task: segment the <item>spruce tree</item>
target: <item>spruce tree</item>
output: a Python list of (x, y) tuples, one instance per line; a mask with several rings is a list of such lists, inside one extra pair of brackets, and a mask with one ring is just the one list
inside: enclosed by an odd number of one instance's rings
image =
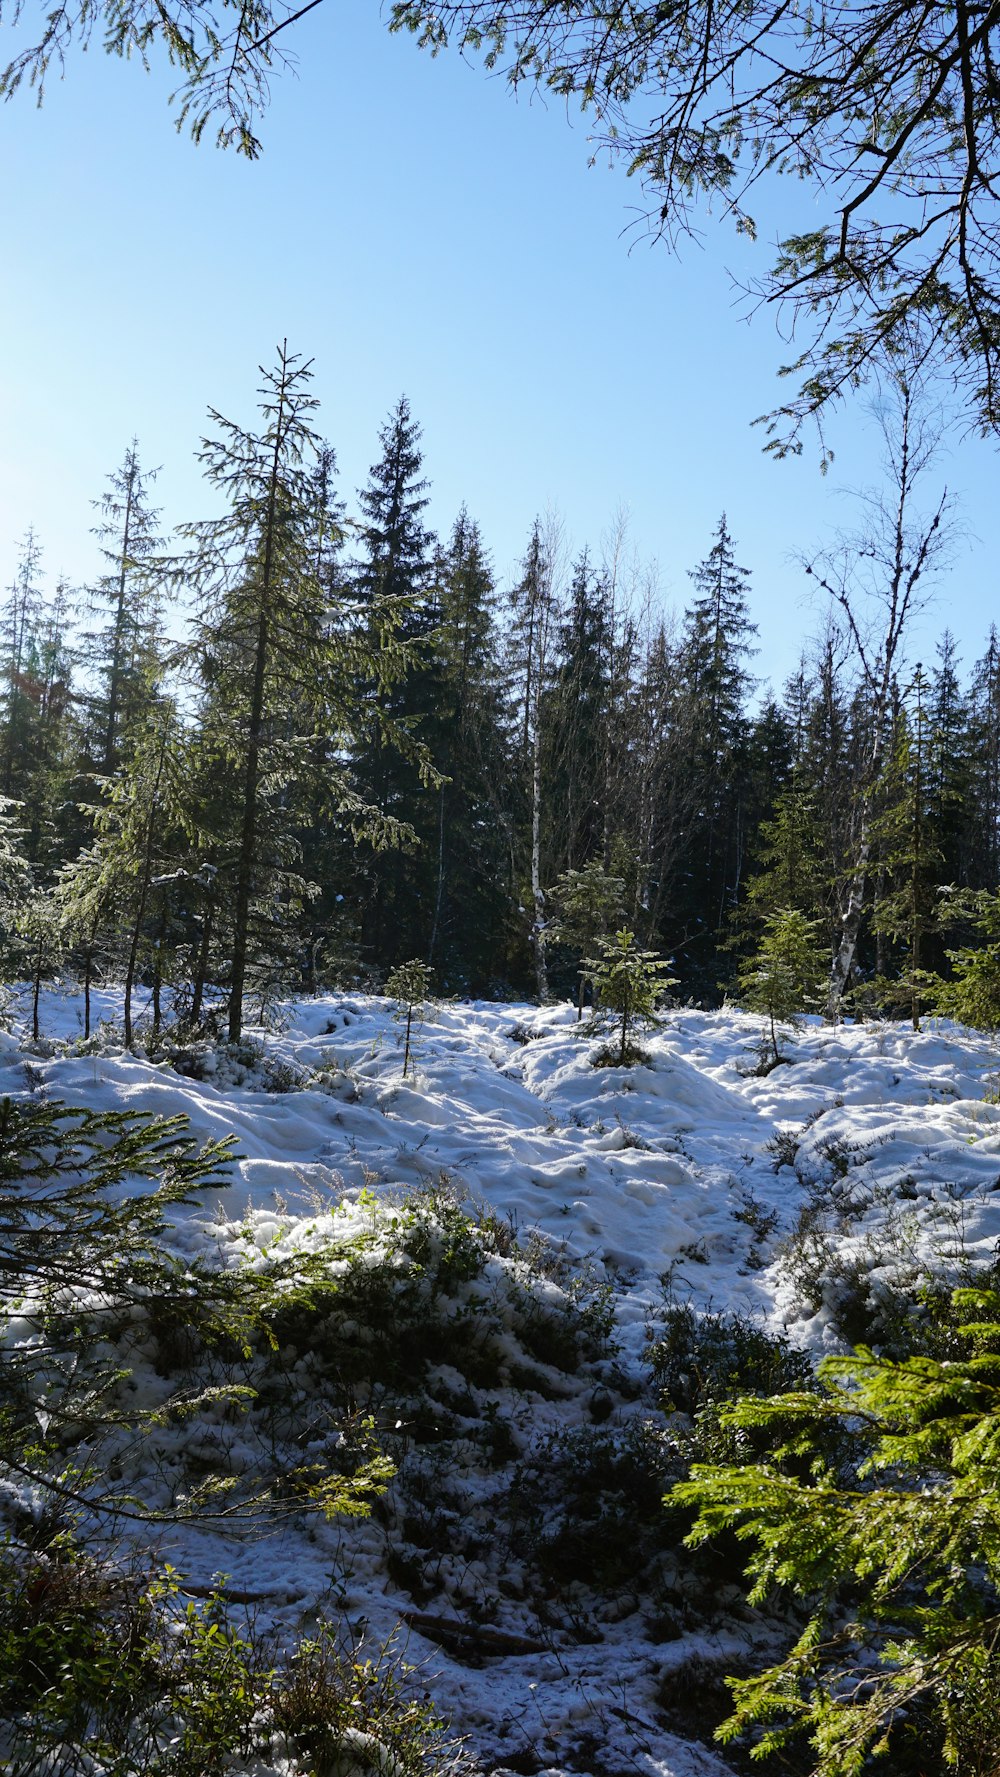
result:
[(914, 1030), (920, 1029), (921, 1012), (934, 988), (934, 977), (926, 966), (927, 940), (939, 925), (938, 889), (942, 858), (932, 819), (932, 736), (927, 679), (919, 664), (907, 693), (910, 709), (902, 701), (896, 716), (894, 740), (881, 785), (882, 809), (872, 824), (873, 840), (882, 869), (882, 888), (872, 917), (875, 929), (904, 946), (904, 964), (897, 981), (883, 986), (888, 1001), (908, 1008)]
[(552, 525), (546, 530), (536, 518), (521, 567), (520, 577), (511, 591), (507, 670), (511, 701), (512, 743), (519, 797), (518, 821), (520, 874), (530, 912), (528, 940), (537, 997), (543, 1003), (548, 996), (543, 879), (544, 813), (544, 771), (547, 748), (547, 706), (545, 696), (558, 610), (555, 581), (557, 540)]
[(632, 1040), (636, 1030), (653, 1027), (659, 1023), (658, 1006), (663, 996), (677, 980), (668, 973), (669, 963), (636, 945), (634, 932), (623, 928), (597, 945), (597, 956), (586, 960), (585, 969), (594, 991), (593, 1028), (613, 1030), (617, 1046), (602, 1053), (597, 1060), (622, 1067), (644, 1060), (643, 1053)]
[(439, 623), (435, 646), (439, 677), (439, 702), (421, 727), (443, 780), (426, 806), (433, 808), (433, 828), (421, 817), (429, 863), (428, 898), (433, 909), (427, 953), (445, 980), (485, 992), (504, 973), (513, 879), (511, 864), (512, 811), (505, 789), (511, 769), (504, 732), (496, 617), (496, 592), (491, 564), (477, 526), (463, 507), (435, 564)]
[(316, 893), (301, 869), (304, 822), (338, 820), (344, 833), (384, 843), (398, 836), (402, 824), (394, 809), (377, 800), (378, 785), (353, 782), (347, 761), (361, 731), (398, 746), (421, 772), (427, 756), (385, 707), (408, 650), (398, 635), (400, 604), (395, 582), (366, 586), (361, 604), (343, 594), (330, 606), (338, 511), (312, 422), (317, 403), (307, 390), (312, 370), (284, 346), (260, 389), (261, 427), (249, 430), (210, 410), (220, 436), (205, 441), (200, 457), (207, 479), (228, 501), (223, 516), (183, 528), (193, 547), (172, 569), (179, 581), (192, 588), (198, 600), (188, 661), (201, 686), (199, 781), (211, 800), (193, 824), (206, 838), (198, 867), (215, 928), (226, 939), (230, 1041), (240, 1041), (250, 972), (269, 985), (301, 972), (302, 908)]
[(647, 642), (630, 699), (628, 759), (632, 787), (631, 852), (633, 857), (630, 920), (647, 942), (654, 942), (664, 930), (672, 930), (686, 944), (683, 886), (688, 870), (687, 846), (699, 807), (699, 788), (690, 764), (696, 746), (697, 710), (682, 688), (679, 648), (660, 625)]
[(782, 1061), (778, 1038), (782, 1026), (796, 1028), (800, 1015), (822, 1004), (821, 990), (829, 970), (829, 947), (822, 937), (820, 922), (808, 919), (799, 909), (787, 907), (768, 913), (759, 941), (738, 972), (740, 1004), (767, 1017), (771, 1067)]
[(37, 733), (37, 677), (31, 670), (43, 610), (41, 548), (33, 530), (29, 528), (22, 540), (14, 577), (0, 617), (0, 648), (3, 660), (4, 706), (2, 724), (2, 793), (9, 797), (22, 792)]
[(687, 765), (693, 788), (694, 805), (685, 847), (686, 891), (676, 902), (685, 938), (692, 943), (695, 975), (707, 988), (714, 979), (718, 936), (736, 904), (747, 841), (749, 777), (747, 702), (753, 683), (748, 670), (756, 627), (749, 618), (749, 571), (736, 563), (733, 542), (723, 513), (710, 554), (690, 575), (697, 593), (685, 615), (680, 654), (685, 731), (690, 750)]
[[(608, 873), (598, 859), (591, 859), (582, 870), (567, 869), (548, 890), (547, 900), (551, 911), (546, 934), (550, 943), (569, 946), (584, 960), (625, 916), (625, 883), (622, 878)], [(578, 1023), (582, 1018), (587, 964), (581, 959), (577, 1005)]]
[[(354, 566), (354, 586), (372, 648), (390, 645), (406, 651), (407, 681), (368, 683), (358, 689), (367, 706), (367, 718), (354, 751), (354, 773), (359, 793), (367, 802), (394, 813), (396, 842), (372, 849), (365, 865), (363, 935), (366, 950), (372, 961), (394, 960), (428, 946), (430, 923), (427, 919), (429, 870), (421, 886), (415, 879), (404, 850), (423, 844), (425, 860), (431, 856), (432, 835), (426, 798), (429, 728), (440, 699), (440, 669), (433, 637), (440, 614), (433, 596), (431, 551), (434, 537), (424, 524), (428, 483), (422, 475), (421, 429), (402, 395), (378, 434), (383, 453), (370, 469), (368, 482), (359, 492), (361, 553)], [(425, 749), (418, 757), (406, 742), (414, 731)]]
[(766, 1670), (732, 1682), (734, 1710), (716, 1736), (724, 1742), (755, 1728), (754, 1756), (777, 1753), (808, 1735), (813, 1777), (855, 1777), (871, 1768), (901, 1769), (915, 1730), (920, 1736), (916, 1768), (976, 1773), (996, 1770), (1000, 1747), (997, 1725), (997, 1595), (1000, 1588), (1000, 1497), (996, 1463), (1000, 1421), (1000, 1298), (993, 1290), (957, 1290), (947, 1328), (962, 1346), (944, 1360), (918, 1350), (894, 1361), (861, 1346), (852, 1354), (822, 1360), (818, 1389), (738, 1401), (722, 1410), (722, 1422), (748, 1453), (761, 1438), (768, 1454), (726, 1466), (700, 1465), (667, 1497), (672, 1505), (699, 1514), (687, 1541), (695, 1546), (733, 1532), (749, 1546), (750, 1605), (790, 1592), (803, 1606), (806, 1622), (790, 1652)]
[(585, 549), (573, 568), (565, 606), (555, 630), (545, 695), (545, 729), (544, 803), (548, 861), (560, 870), (579, 869), (598, 854), (604, 862), (607, 815), (605, 804), (608, 765), (606, 760), (610, 657), (612, 648), (611, 623), (606, 587), (592, 569)]
[(970, 790), (974, 768), (970, 731), (970, 710), (959, 679), (957, 646), (951, 632), (946, 630), (937, 648), (937, 662), (929, 689), (929, 711), (931, 742), (928, 772), (929, 811), (941, 857), (941, 880), (965, 886), (970, 880), (971, 847), (970, 840), (974, 812), (970, 804)]
[(1000, 878), (1000, 639), (995, 626), (991, 626), (986, 650), (974, 666), (969, 695), (969, 747), (971, 766), (967, 808), (969, 816), (970, 879), (973, 886), (992, 887)]
[(149, 488), (158, 471), (142, 470), (137, 439), (133, 438), (119, 467), (108, 478), (107, 489), (97, 504), (102, 520), (96, 531), (107, 568), (89, 593), (90, 611), (100, 625), (86, 650), (100, 688), (92, 703), (93, 753), (98, 770), (110, 777), (120, 763), (129, 733), (138, 727), (155, 702), (160, 636), (160, 584), (152, 571), (155, 554), (163, 545), (157, 531), (158, 511), (149, 504)]

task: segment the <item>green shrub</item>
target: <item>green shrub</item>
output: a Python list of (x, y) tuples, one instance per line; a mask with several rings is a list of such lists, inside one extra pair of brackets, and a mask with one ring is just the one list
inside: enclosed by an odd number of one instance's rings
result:
[(185, 1598), (182, 1579), (169, 1568), (155, 1578), (117, 1572), (64, 1539), (49, 1555), (30, 1557), (10, 1546), (0, 1554), (0, 1759), (9, 1777), (76, 1777), (88, 1770), (115, 1777), (218, 1777), (249, 1761), (293, 1754), (308, 1770), (335, 1771), (341, 1760), (382, 1752), (378, 1764), (402, 1777), (437, 1777), (457, 1773), (463, 1762), (426, 1697), (410, 1689), (405, 1670), (389, 1646), (374, 1660), (363, 1660), (325, 1625), (283, 1659), (249, 1627), (236, 1627), (221, 1588), (203, 1602)]
[[(943, 1764), (967, 1773), (995, 1770), (1000, 1748), (996, 1651), (1000, 1627), (1000, 1294), (969, 1290), (955, 1293), (956, 1308), (978, 1317), (964, 1325), (965, 1357), (881, 1359), (865, 1348), (820, 1365), (820, 1391), (738, 1400), (722, 1417), (736, 1432), (792, 1423), (797, 1454), (812, 1447), (813, 1463), (792, 1473), (772, 1459), (697, 1468), (667, 1498), (698, 1513), (690, 1540), (697, 1544), (729, 1531), (750, 1543), (751, 1601), (762, 1605), (777, 1591), (792, 1592), (808, 1609), (808, 1622), (789, 1656), (765, 1672), (733, 1682), (735, 1709), (718, 1734), (723, 1741), (748, 1730), (759, 1733), (758, 1752), (778, 1751), (798, 1735), (809, 1735), (817, 1777), (856, 1777), (879, 1752), (900, 1769), (901, 1739), (916, 1710), (927, 1716), (929, 1745), (939, 1737)], [(822, 1439), (831, 1421), (850, 1439), (853, 1460), (845, 1481), (823, 1459)]]
[(806, 1354), (795, 1350), (783, 1336), (770, 1334), (747, 1315), (736, 1313), (706, 1313), (698, 1316), (690, 1305), (667, 1307), (661, 1329), (655, 1329), (647, 1346), (647, 1358), (656, 1387), (662, 1392), (665, 1409), (694, 1416), (703, 1406), (749, 1393), (767, 1395), (787, 1389), (807, 1386), (813, 1377), (812, 1365)]
[[(275, 1359), (276, 1325), (289, 1302), (315, 1306), (333, 1287), (321, 1260), (309, 1256), (257, 1273), (249, 1267), (226, 1269), (170, 1253), (165, 1212), (222, 1183), (233, 1144), (225, 1140), (199, 1149), (182, 1117), (165, 1120), (125, 1113), (95, 1113), (37, 1101), (0, 1100), (0, 1333), (7, 1331), (0, 1427), (0, 1462), (15, 1479), (4, 1506), (17, 1517), (17, 1488), (34, 1497), (34, 1509), (70, 1524), (81, 1508), (134, 1517), (286, 1509), (294, 1494), (273, 1492), (274, 1472), (297, 1471), (293, 1456), (259, 1435), (260, 1469), (248, 1468), (243, 1452), (228, 1466), (226, 1428), (255, 1409), (259, 1381)], [(148, 1506), (136, 1488), (137, 1466), (154, 1461), (160, 1431), (195, 1415), (208, 1429), (209, 1460), (199, 1470), (198, 1443), (187, 1452), (170, 1501)], [(312, 1503), (326, 1512), (357, 1509), (385, 1484), (387, 1465), (366, 1447), (364, 1461), (320, 1478), (313, 1498), (303, 1484), (295, 1508)], [(139, 1406), (129, 1380), (138, 1363), (149, 1366), (152, 1356), (163, 1383), (156, 1404)]]
[(511, 1490), (511, 1536), (514, 1553), (530, 1560), (544, 1580), (564, 1585), (574, 1581), (595, 1592), (635, 1591), (637, 1604), (651, 1563), (674, 1545), (674, 1533), (662, 1509), (663, 1490), (679, 1473), (675, 1444), (663, 1428), (636, 1418), (623, 1427), (585, 1427), (549, 1438), (515, 1469)]

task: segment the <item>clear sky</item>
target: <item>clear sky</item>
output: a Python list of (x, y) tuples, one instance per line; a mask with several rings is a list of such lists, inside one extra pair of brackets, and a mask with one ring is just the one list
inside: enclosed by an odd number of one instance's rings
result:
[[(0, 211), (6, 270), (0, 283), (0, 321), (5, 349), (0, 432), (0, 585), (10, 584), (18, 539), (34, 525), (48, 574), (82, 582), (96, 570), (92, 502), (135, 433), (144, 463), (163, 466), (155, 489), (166, 528), (212, 509), (195, 460), (209, 405), (251, 424), (258, 370), (281, 338), (314, 361), (322, 431), (336, 447), (348, 504), (378, 453), (377, 430), (402, 391), (422, 426), (431, 522), (445, 532), (463, 500), (480, 524), (502, 579), (513, 572), (536, 511), (558, 510), (572, 548), (599, 546), (617, 508), (629, 508), (634, 546), (657, 564), (665, 605), (681, 605), (723, 508), (752, 581), (761, 673), (781, 682), (819, 618), (797, 559), (852, 522), (851, 489), (878, 479), (878, 440), (859, 407), (833, 421), (834, 468), (822, 479), (811, 439), (800, 461), (771, 462), (749, 422), (781, 398), (775, 370), (787, 355), (768, 312), (748, 323), (730, 277), (766, 269), (775, 223), (755, 248), (706, 218), (704, 241), (677, 260), (630, 229), (641, 199), (621, 169), (589, 168), (586, 122), (557, 104), (514, 100), (501, 82), (449, 55), (432, 60), (409, 39), (389, 36), (374, 6), (330, 0), (290, 33), (299, 75), (275, 78), (261, 161), (252, 164), (176, 135), (164, 98), (174, 81), (90, 52), (73, 56), (39, 112), (25, 93), (0, 110)], [(926, 657), (947, 622), (971, 664), (995, 615), (999, 532), (996, 447), (954, 438), (928, 493), (947, 480), (967, 533), (915, 649)], [(808, 202), (801, 187), (789, 186), (788, 203)]]

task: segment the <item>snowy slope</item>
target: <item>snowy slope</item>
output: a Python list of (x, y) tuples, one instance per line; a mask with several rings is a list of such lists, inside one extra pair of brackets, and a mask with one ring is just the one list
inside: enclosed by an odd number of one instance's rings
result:
[[(416, 1070), (404, 1081), (399, 1033), (389, 1001), (347, 993), (286, 1005), (278, 1029), (257, 1033), (267, 1065), (238, 1069), (222, 1054), (201, 1080), (121, 1051), (72, 1052), (81, 1027), (81, 1001), (68, 992), (45, 999), (41, 1051), (26, 1057), (12, 1036), (0, 1048), (0, 1093), (35, 1089), (74, 1105), (186, 1114), (200, 1138), (235, 1133), (240, 1157), (217, 1201), (178, 1216), (175, 1237), (181, 1249), (265, 1250), (275, 1238), (306, 1244), (371, 1201), (447, 1179), (452, 1193), (512, 1221), (522, 1239), (535, 1230), (612, 1281), (618, 1344), (610, 1428), (650, 1411), (645, 1338), (665, 1300), (748, 1314), (817, 1356), (836, 1345), (829, 1290), (779, 1251), (808, 1205), (822, 1253), (837, 1254), (837, 1273), (891, 1292), (894, 1280), (992, 1260), (1000, 1235), (1000, 1106), (990, 1102), (1000, 1061), (991, 1042), (942, 1023), (918, 1035), (894, 1025), (830, 1029), (811, 1022), (789, 1051), (793, 1064), (755, 1074), (758, 1021), (736, 1011), (670, 1013), (648, 1043), (649, 1065), (626, 1070), (591, 1065), (596, 1044), (569, 1008), (454, 1003), (433, 1009), (416, 1038)], [(405, 1625), (397, 1642), (416, 1675), (490, 1770), (643, 1771), (651, 1777), (715, 1777), (727, 1769), (716, 1752), (670, 1732), (662, 1705), (662, 1674), (693, 1659), (737, 1660), (770, 1632), (745, 1610), (682, 1613), (668, 1636), (639, 1597), (595, 1610), (583, 1574), (563, 1587), (548, 1626), (488, 1545), (514, 1470), (486, 1473), (471, 1454), (463, 1474), (453, 1445), (446, 1474), (427, 1457), (429, 1482), (482, 1532), (473, 1548), (440, 1557), (440, 1597), (415, 1596), (389, 1558), (401, 1518), (384, 1513), (365, 1523), (294, 1524), (246, 1542), (190, 1528), (159, 1539), (159, 1553), (200, 1586), (220, 1572), (253, 1599), (257, 1620), (291, 1637), (337, 1609), (378, 1643)], [(596, 1371), (585, 1387), (507, 1401), (520, 1481), (529, 1485), (533, 1455), (592, 1426)], [(468, 1612), (526, 1643), (526, 1651), (469, 1657), (406, 1619)], [(578, 1591), (579, 1621), (566, 1627)]]

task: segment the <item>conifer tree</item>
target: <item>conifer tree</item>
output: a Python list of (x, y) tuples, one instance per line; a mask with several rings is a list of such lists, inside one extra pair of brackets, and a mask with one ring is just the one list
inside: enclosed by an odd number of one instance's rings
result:
[(244, 997), (251, 946), (251, 922), (260, 885), (260, 855), (266, 786), (278, 760), (268, 757), (275, 692), (275, 660), (307, 666), (321, 640), (319, 605), (308, 532), (312, 508), (305, 459), (314, 457), (317, 441), (309, 422), (317, 403), (305, 390), (311, 369), (282, 346), (274, 369), (263, 373), (260, 405), (264, 428), (255, 433), (209, 410), (221, 436), (205, 441), (199, 455), (208, 481), (226, 496), (230, 510), (222, 517), (185, 528), (195, 547), (183, 570), (202, 598), (198, 626), (203, 672), (222, 671), (229, 724), (224, 745), (241, 777), (232, 889), (229, 1039), (236, 1043), (242, 1034)]
[(686, 846), (699, 805), (699, 792), (690, 763), (695, 746), (696, 710), (682, 690), (678, 649), (661, 624), (647, 641), (630, 700), (630, 734), (627, 754), (634, 787), (632, 854), (635, 860), (630, 923), (640, 930), (646, 942), (653, 942), (668, 925), (680, 933), (679, 943), (686, 942), (681, 886), (687, 866)]
[(543, 879), (543, 850), (544, 764), (547, 738), (545, 693), (557, 616), (556, 569), (557, 534), (552, 523), (545, 529), (536, 518), (522, 563), (521, 577), (512, 590), (508, 672), (512, 689), (513, 741), (522, 794), (525, 864), (531, 914), (529, 940), (537, 997), (543, 1003), (548, 996)]
[(969, 934), (969, 941), (945, 951), (953, 978), (937, 984), (934, 1000), (936, 1010), (974, 1029), (992, 1032), (1000, 1029), (1000, 893), (986, 890), (966, 891), (947, 897), (941, 916), (943, 926), (958, 924)]
[(510, 772), (505, 743), (495, 615), (496, 597), (492, 568), (477, 525), (463, 508), (457, 517), (446, 548), (439, 552), (436, 565), (439, 624), (435, 645), (439, 679), (439, 704), (421, 726), (443, 780), (436, 791), (433, 828), (425, 844), (434, 869), (429, 900), (434, 910), (426, 954), (447, 979), (462, 981), (481, 991), (504, 970), (509, 904), (515, 883), (511, 866), (512, 810), (504, 789)]
[(756, 627), (749, 617), (749, 571), (736, 563), (733, 542), (723, 513), (710, 554), (690, 575), (697, 593), (685, 615), (679, 662), (687, 711), (685, 725), (691, 751), (687, 764), (694, 787), (694, 810), (685, 852), (688, 891), (677, 907), (687, 937), (697, 940), (694, 966), (707, 983), (714, 969), (716, 937), (736, 903), (746, 843), (749, 727), (745, 707), (753, 683), (747, 668)]
[(108, 568), (90, 591), (90, 608), (101, 624), (87, 651), (101, 688), (93, 702), (94, 754), (98, 769), (106, 776), (112, 775), (120, 762), (126, 736), (139, 726), (155, 702), (160, 619), (160, 587), (152, 572), (153, 560), (163, 541), (157, 533), (158, 511), (149, 504), (149, 487), (158, 472), (142, 470), (137, 439), (133, 438), (120, 465), (108, 478), (107, 489), (97, 504), (102, 520), (95, 532)]
[(112, 779), (106, 800), (94, 811), (95, 844), (64, 872), (57, 889), (57, 906), (62, 909), (64, 926), (73, 935), (82, 933), (87, 952), (88, 981), (102, 931), (110, 926), (116, 935), (116, 962), (123, 979), (124, 1042), (127, 1049), (134, 1041), (133, 994), (141, 975), (148, 973), (157, 996), (163, 968), (162, 954), (171, 893), (187, 861), (182, 840), (184, 803), (188, 790), (184, 739), (174, 707), (163, 699), (135, 738), (129, 768)]
[(548, 858), (561, 869), (579, 870), (592, 857), (604, 855), (607, 826), (606, 814), (609, 666), (613, 643), (606, 587), (592, 569), (585, 549), (573, 567), (565, 608), (553, 635), (552, 658), (544, 693), (545, 719), (544, 804)]
[(41, 548), (33, 530), (29, 528), (21, 544), (14, 577), (0, 619), (0, 646), (3, 658), (4, 701), (2, 729), (2, 792), (9, 797), (24, 790), (23, 778), (36, 736), (37, 678), (31, 671), (33, 650), (41, 622), (43, 599), (41, 588)]
[[(580, 870), (570, 869), (561, 874), (548, 892), (547, 898), (551, 913), (546, 934), (550, 943), (571, 946), (583, 960), (591, 954), (625, 916), (625, 881), (607, 872), (596, 857)], [(582, 1018), (587, 964), (581, 959), (577, 1007), (578, 1023)]]
[(935, 982), (925, 965), (927, 937), (938, 927), (938, 888), (942, 859), (931, 817), (931, 766), (933, 741), (926, 675), (918, 664), (908, 694), (911, 705), (909, 713), (903, 701), (896, 715), (893, 749), (884, 774), (882, 789), (883, 809), (871, 827), (885, 875), (885, 886), (876, 904), (873, 919), (875, 929), (904, 944), (906, 960), (898, 981), (885, 989), (890, 1001), (907, 1006), (914, 1030), (919, 1030), (921, 1013)]
[(781, 908), (795, 908), (809, 916), (824, 910), (830, 892), (829, 867), (825, 859), (814, 797), (805, 769), (795, 771), (777, 799), (771, 819), (762, 821), (758, 830), (756, 853), (756, 870), (748, 884), (746, 895), (746, 917), (765, 917)]
[(116, 910), (119, 905), (122, 885), (108, 868), (108, 847), (96, 841), (64, 863), (57, 875), (53, 890), (53, 909), (62, 945), (72, 965), (80, 970), (84, 995), (84, 1038), (89, 1039), (92, 1033), (92, 992), (95, 981), (112, 968), (115, 959), (117, 942)]
[(419, 959), (413, 959), (392, 969), (386, 980), (386, 993), (398, 1002), (395, 1016), (405, 1025), (403, 1078), (407, 1076), (411, 1057), (413, 1024), (415, 1015), (419, 1024), (422, 1019), (424, 1008), (430, 997), (432, 976), (430, 968)]
[(407, 736), (415, 731), (423, 745), (430, 737), (426, 730), (439, 702), (440, 672), (433, 638), (440, 613), (432, 597), (431, 556), (433, 536), (424, 523), (428, 481), (422, 476), (421, 429), (413, 417), (407, 397), (401, 397), (378, 434), (383, 453), (370, 469), (368, 482), (359, 492), (362, 552), (353, 569), (357, 600), (365, 613), (371, 647), (399, 646), (407, 650), (407, 682), (369, 684), (358, 693), (367, 697), (367, 721), (354, 752), (354, 771), (360, 795), (370, 803), (393, 811), (401, 844), (384, 845), (372, 851), (365, 867), (363, 937), (368, 954), (377, 961), (428, 946), (427, 896), (420, 897), (402, 849), (423, 842), (431, 856), (426, 816), (427, 751), (418, 759), (407, 744)]
[(1000, 637), (992, 624), (986, 650), (973, 669), (969, 700), (969, 748), (971, 763), (968, 803), (970, 822), (970, 878), (974, 886), (991, 887), (1000, 879)]
[(750, 1010), (762, 1013), (767, 1017), (772, 1067), (782, 1060), (778, 1039), (781, 1026), (795, 1028), (801, 1014), (821, 1005), (821, 988), (828, 975), (829, 951), (821, 935), (820, 922), (808, 919), (799, 909), (787, 907), (768, 913), (759, 942), (738, 971), (740, 1002)]
[(722, 1421), (750, 1451), (749, 1435), (765, 1436), (769, 1454), (729, 1466), (700, 1465), (668, 1496), (673, 1504), (699, 1513), (688, 1542), (696, 1545), (730, 1531), (750, 1544), (751, 1606), (780, 1590), (801, 1599), (808, 1619), (791, 1652), (768, 1669), (733, 1682), (734, 1710), (717, 1734), (724, 1742), (756, 1726), (755, 1756), (778, 1752), (808, 1734), (814, 1777), (853, 1777), (882, 1763), (892, 1771), (914, 1721), (933, 1746), (940, 1730), (944, 1765), (961, 1773), (995, 1770), (1000, 1748), (996, 1719), (996, 1602), (1000, 1578), (1000, 1508), (996, 1456), (1000, 1425), (1000, 1299), (994, 1291), (962, 1288), (954, 1294), (956, 1331), (966, 1350), (944, 1361), (916, 1352), (895, 1362), (861, 1346), (852, 1354), (822, 1360), (818, 1389), (739, 1402), (722, 1410)]
[(636, 947), (634, 932), (623, 928), (597, 945), (598, 955), (585, 963), (586, 974), (594, 989), (595, 1003), (592, 1023), (595, 1028), (611, 1028), (616, 1034), (617, 1050), (609, 1049), (603, 1058), (622, 1068), (644, 1058), (632, 1040), (636, 1030), (655, 1026), (659, 1021), (657, 1008), (662, 997), (677, 980), (668, 973), (670, 964), (652, 952)]
[[(201, 681), (202, 783), (213, 787), (218, 804), (195, 823), (210, 836), (212, 855), (199, 863), (216, 868), (211, 896), (228, 944), (229, 1040), (240, 1040), (250, 970), (281, 975), (292, 966), (300, 909), (316, 891), (301, 873), (303, 820), (318, 812), (378, 844), (399, 836), (399, 816), (350, 779), (346, 757), (362, 731), (409, 754), (418, 773), (429, 769), (426, 756), (386, 708), (389, 692), (405, 667), (406, 647), (396, 634), (401, 602), (393, 580), (363, 586), (363, 604), (343, 598), (331, 609), (329, 564), (339, 520), (327, 476), (316, 474), (323, 453), (312, 424), (317, 401), (307, 392), (312, 369), (282, 346), (274, 370), (262, 373), (260, 430), (247, 429), (210, 410), (220, 436), (205, 442), (200, 457), (208, 480), (229, 502), (222, 517), (183, 528), (192, 549), (174, 564), (174, 574), (197, 593), (195, 635), (188, 656)], [(225, 796), (227, 773), (239, 782), (238, 800)]]
[(941, 881), (963, 885), (968, 883), (971, 858), (971, 831), (974, 815), (970, 803), (970, 786), (974, 767), (970, 744), (970, 711), (959, 680), (957, 647), (950, 631), (946, 630), (937, 648), (937, 664), (929, 687), (930, 755), (928, 762), (928, 807), (940, 854)]

